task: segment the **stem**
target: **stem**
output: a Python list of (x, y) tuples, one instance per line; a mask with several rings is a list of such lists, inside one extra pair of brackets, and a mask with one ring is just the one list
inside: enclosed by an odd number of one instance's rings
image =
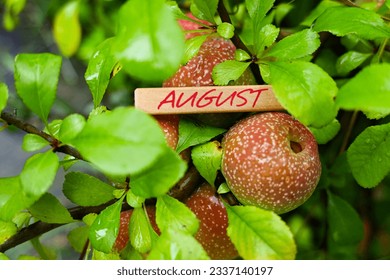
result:
[[(252, 62), (256, 61), (256, 57), (248, 48), (243, 42), (236, 32), (234, 32), (234, 36), (230, 39), (236, 47), (237, 49), (241, 49), (248, 53), (252, 58)], [(223, 2), (223, 0), (218, 1), (218, 10), (217, 8), (218, 13), (221, 18), (222, 22), (226, 22), (230, 24), (232, 24), (229, 14)], [(250, 67), (253, 74), (254, 74), (257, 84), (264, 84), (264, 82), (262, 78), (261, 77), (260, 70), (257, 64), (255, 63), (251, 63)]]
[[(66, 224), (55, 224), (38, 221), (22, 229), (16, 234), (11, 237), (2, 244), (0, 244), (0, 252), (4, 252), (25, 242), (33, 239), (41, 235)], [(178, 183), (175, 187), (173, 187), (169, 194), (173, 197), (180, 200), (187, 198), (198, 185), (201, 179), (201, 178), (195, 167), (190, 167), (183, 178)], [(74, 220), (81, 220), (86, 215), (92, 213), (99, 213), (117, 200), (113, 200), (99, 206), (83, 207), (79, 206), (68, 209), (68, 210)], [(122, 206), (122, 211), (128, 210), (131, 208), (125, 201)], [(87, 243), (86, 246), (85, 251), (89, 245)], [(86, 253), (86, 250), (82, 255)]]
[(351, 134), (357, 119), (359, 111), (354, 111), (349, 121), (349, 123), (340, 149), (339, 154), (342, 154), (347, 148)]
[(77, 150), (70, 146), (66, 145), (62, 145), (60, 141), (52, 136), (40, 130), (34, 126), (19, 119), (15, 115), (5, 112), (1, 112), (0, 118), (4, 120), (8, 125), (12, 125), (27, 133), (37, 135), (41, 137), (47, 141), (54, 150), (54, 151), (59, 152), (70, 155), (78, 159), (83, 160), (82, 156)]

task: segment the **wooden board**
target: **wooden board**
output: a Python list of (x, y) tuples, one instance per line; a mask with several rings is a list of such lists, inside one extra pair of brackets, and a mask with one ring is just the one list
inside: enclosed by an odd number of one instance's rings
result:
[(178, 114), (224, 112), (244, 112), (267, 111), (272, 111), (283, 110), (283, 108), (276, 99), (270, 85), (247, 85), (245, 86), (220, 86), (198, 87), (184, 87), (150, 88), (139, 88), (135, 90), (135, 107), (151, 114)]

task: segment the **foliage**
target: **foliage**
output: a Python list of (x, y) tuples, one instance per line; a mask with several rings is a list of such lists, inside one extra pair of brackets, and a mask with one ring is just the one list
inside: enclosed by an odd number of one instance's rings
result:
[[(3, 1), (3, 29), (11, 35), (26, 23), (26, 17), (38, 8), (46, 10), (41, 22), (54, 26), (48, 35), (57, 47), (43, 52), (17, 53), (13, 60), (14, 83), (0, 82), (1, 133), (11, 133), (13, 126), (25, 131), (22, 148), (31, 154), (18, 175), (0, 178), (0, 253), (2, 258), (7, 258), (7, 250), (19, 246), (18, 234), (31, 241), (40, 258), (58, 258), (53, 251), (43, 246), (37, 237), (56, 227), (74, 225), (68, 236), (69, 245), (85, 259), (208, 259), (207, 254), (194, 236), (200, 223), (185, 205), (183, 195), (173, 195), (172, 189), (175, 185), (195, 189), (188, 170), (192, 163), (204, 179), (220, 190), (222, 198), (228, 192), (219, 171), (221, 154), (219, 142), (226, 129), (208, 125), (192, 118), (181, 118), (179, 140), (176, 152), (167, 146), (161, 129), (154, 118), (132, 107), (133, 90), (137, 87), (161, 86), (162, 82), (174, 74), (180, 65), (194, 56), (209, 35), (215, 33), (232, 40), (237, 47), (236, 60), (225, 61), (214, 68), (213, 79), (216, 85), (226, 85), (237, 79), (249, 68), (259, 83), (271, 84), (278, 100), (289, 113), (311, 129), (319, 144), (323, 169), (320, 183), (310, 200), (298, 209), (282, 215), (254, 207), (226, 205), (229, 219), (228, 234), (243, 259), (374, 259), (389, 258), (390, 226), (388, 207), (390, 200), (390, 127), (390, 5), (389, 1), (279, 1), (273, 0), (217, 1), (200, 0), (186, 1), (143, 0), (115, 1), (50, 1)], [(67, 68), (65, 64), (78, 63), (77, 75), (84, 78), (90, 92), (67, 92), (68, 99), (88, 93), (89, 106), (68, 109), (64, 115), (59, 108), (58, 89), (66, 83), (62, 76)], [(121, 210), (135, 208), (129, 225), (130, 243), (120, 255), (113, 248), (119, 229)], [(186, 41), (176, 19), (186, 19), (190, 10), (205, 33)], [(49, 192), (60, 168), (66, 173), (63, 184), (64, 201)], [(151, 201), (156, 203), (156, 218), (161, 234), (156, 234), (144, 209)], [(19, 103), (27, 113), (18, 119), (12, 111)], [(185, 161), (178, 154), (192, 148), (191, 160)], [(32, 230), (34, 224), (50, 225), (37, 233)], [(125, 102), (115, 94), (125, 91)], [(211, 27), (198, 20), (207, 20)], [(70, 201), (73, 207), (64, 207)]]

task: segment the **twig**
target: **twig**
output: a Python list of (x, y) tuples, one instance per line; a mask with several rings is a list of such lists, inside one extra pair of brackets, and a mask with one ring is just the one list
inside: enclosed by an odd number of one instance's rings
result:
[[(2, 244), (0, 244), (0, 252), (4, 252), (25, 242), (66, 224), (61, 224), (47, 223), (40, 221), (38, 221), (22, 229), (16, 234), (11, 237)], [(198, 185), (201, 179), (201, 178), (195, 167), (190, 167), (183, 178), (179, 182), (171, 191), (170, 195), (175, 198), (181, 200), (187, 198)], [(99, 213), (108, 206), (116, 202), (116, 200), (112, 200), (102, 205), (87, 207), (83, 207), (79, 206), (68, 209), (69, 212), (73, 219), (80, 220), (86, 215), (92, 213)], [(132, 209), (125, 201), (122, 206), (122, 211)]]
[(349, 121), (347, 129), (345, 134), (343, 140), (339, 153), (340, 154), (344, 153), (347, 148), (351, 134), (357, 119), (359, 113), (358, 111), (354, 111)]
[(37, 135), (41, 137), (47, 141), (55, 151), (70, 155), (78, 159), (83, 160), (82, 156), (77, 150), (72, 147), (68, 145), (63, 145), (59, 140), (48, 134), (40, 130), (34, 126), (19, 119), (15, 115), (5, 112), (1, 112), (0, 118), (4, 120), (8, 125), (12, 125), (28, 133)]

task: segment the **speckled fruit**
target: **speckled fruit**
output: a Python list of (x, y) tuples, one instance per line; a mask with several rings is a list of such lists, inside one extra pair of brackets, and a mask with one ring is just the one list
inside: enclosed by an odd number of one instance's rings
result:
[[(115, 251), (120, 252), (125, 248), (129, 240), (129, 224), (133, 210), (131, 210), (133, 209), (121, 212), (120, 219), (120, 225), (118, 235), (115, 242), (113, 247)], [(149, 219), (153, 228), (157, 234), (161, 234), (156, 223), (155, 218), (155, 212), (156, 210), (154, 205), (148, 205), (146, 208)]]
[(200, 221), (200, 227), (195, 237), (207, 252), (211, 259), (233, 259), (238, 257), (238, 254), (235, 248), (227, 234), (228, 221), (226, 208), (220, 199), (216, 196), (214, 188), (207, 184), (203, 184), (190, 196), (186, 202), (186, 204), (195, 214)]
[(274, 211), (280, 214), (290, 211), (301, 205), (310, 197), (317, 185), (321, 174), (321, 165), (318, 152), (318, 146), (314, 137), (306, 127), (286, 113), (276, 112), (270, 112), (251, 116), (240, 121), (227, 132), (222, 142), (223, 151), (222, 160), (222, 172), (232, 192), (243, 205), (252, 205)]
[[(178, 87), (193, 86), (197, 87), (202, 86), (209, 86), (214, 85), (212, 78), (212, 71), (214, 66), (226, 60), (233, 60), (236, 48), (232, 42), (217, 35), (210, 35), (202, 45), (197, 55), (192, 58), (187, 64), (182, 66), (175, 74), (175, 75), (163, 83), (163, 87)], [(251, 84), (254, 80), (252, 73), (250, 71), (246, 71), (234, 84), (240, 85)]]
[(169, 147), (170, 147), (175, 150), (178, 142), (179, 126), (179, 121), (180, 119), (178, 115), (155, 115), (154, 117), (158, 122), (160, 126), (164, 133), (166, 141)]

